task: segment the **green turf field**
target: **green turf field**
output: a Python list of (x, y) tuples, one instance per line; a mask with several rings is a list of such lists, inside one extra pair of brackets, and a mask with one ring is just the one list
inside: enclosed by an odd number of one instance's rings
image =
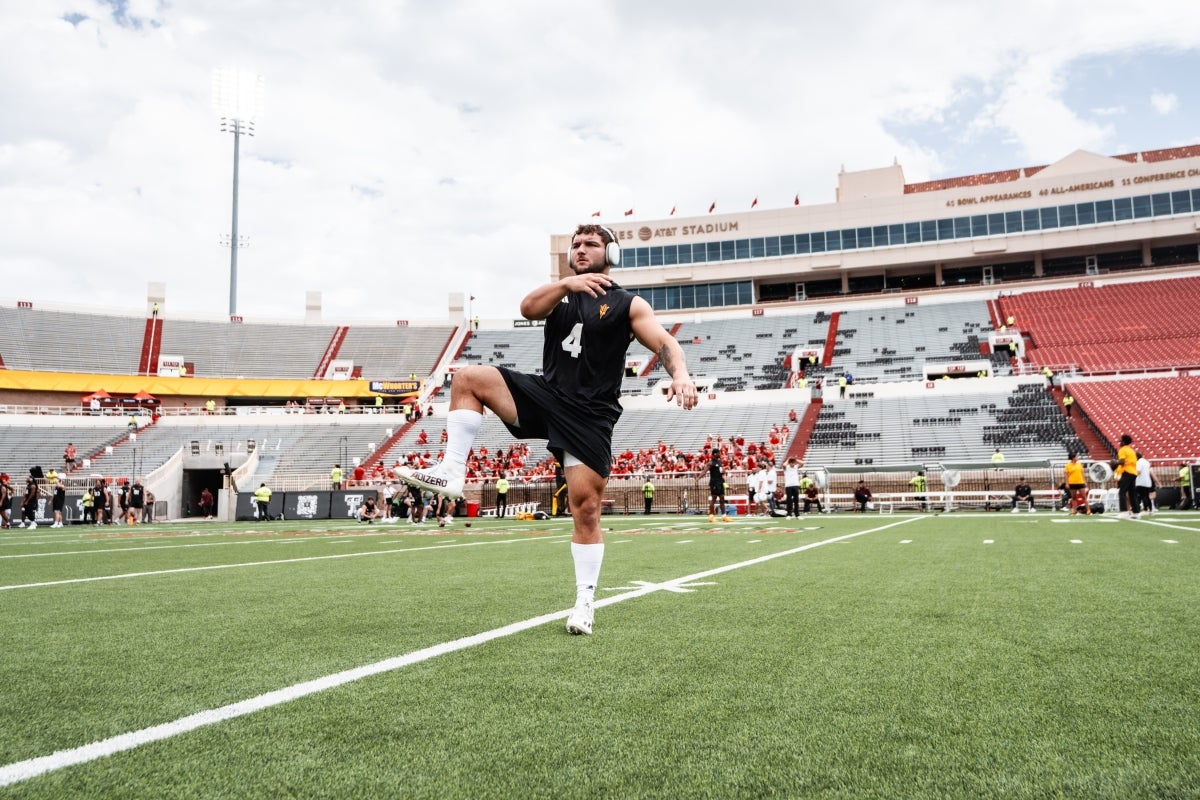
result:
[(711, 524), (703, 517), (605, 517), (607, 549), (593, 637), (570, 637), (562, 628), (574, 594), (569, 521), (456, 523), (448, 528), (334, 523), (212, 523), (4, 532), (0, 540), (0, 797), (445, 797), (1200, 798), (1200, 515), (1163, 513), (1139, 522), (1042, 514), (815, 515), (798, 523), (757, 519)]

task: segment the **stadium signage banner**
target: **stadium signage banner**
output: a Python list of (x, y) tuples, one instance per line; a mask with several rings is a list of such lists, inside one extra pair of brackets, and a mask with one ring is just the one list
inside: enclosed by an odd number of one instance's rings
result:
[(184, 357), (176, 355), (159, 355), (157, 374), (160, 377), (180, 377), (181, 371), (184, 365)]
[(331, 361), (324, 377), (329, 380), (338, 380), (342, 381), (349, 380), (353, 371), (354, 361), (341, 359)]
[(394, 395), (410, 395), (418, 393), (420, 389), (420, 382), (412, 380), (394, 380), (390, 381), (369, 381), (369, 391), (377, 394)]

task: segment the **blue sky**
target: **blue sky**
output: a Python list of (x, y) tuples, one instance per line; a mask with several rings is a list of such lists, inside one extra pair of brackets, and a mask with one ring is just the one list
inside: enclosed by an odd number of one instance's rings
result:
[(635, 220), (705, 213), (714, 200), (720, 212), (788, 206), (796, 194), (807, 204), (832, 202), (839, 172), (901, 163), (910, 182), (1052, 162), (1079, 148), (1109, 155), (1200, 142), (1200, 18), (1192, 3), (1060, 2), (953, 3), (918, 0), (892, 5), (856, 0), (836, 4), (767, 0), (758, 3), (492, 0), (313, 4), (211, 0), (41, 0), (0, 5), (0, 274), (6, 278), (0, 302), (23, 300), (141, 312), (149, 281), (166, 283), (165, 313), (220, 317), (228, 311), (228, 252), (218, 242), (229, 233), (232, 140), (220, 132), (210, 96), (213, 69), (234, 66), (263, 76), (264, 111), (253, 138), (242, 140), (240, 230), (250, 243), (239, 258), (239, 312), (252, 319), (300, 319), (308, 290), (321, 291), (326, 320), (443, 319), (450, 291), (476, 295), (474, 311), (485, 317), (512, 318), (522, 295), (549, 277), (548, 238), (601, 210), (610, 221), (633, 207)]

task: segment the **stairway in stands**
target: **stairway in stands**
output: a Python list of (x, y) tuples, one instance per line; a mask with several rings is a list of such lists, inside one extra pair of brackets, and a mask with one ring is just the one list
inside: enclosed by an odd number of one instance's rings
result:
[(157, 366), (160, 353), (163, 327), (163, 321), (156, 316), (147, 319), (145, 325), (142, 348), (139, 360), (138, 375), (152, 375), (157, 373)]
[(791, 443), (784, 459), (795, 457), (802, 462), (824, 401), (818, 398), (811, 401), (807, 407), (792, 437)]
[[(1068, 422), (1078, 438), (1087, 448), (1089, 458), (1093, 460), (1107, 461), (1113, 458), (1115, 454), (1098, 433), (1095, 428), (1083, 413), (1079, 406), (1075, 405), (1073, 413), (1067, 417)], [(1063, 389), (1053, 386), (1049, 390), (1057, 406), (1062, 407)]]
[(314, 380), (324, 379), (332, 361), (335, 360), (348, 332), (348, 326), (338, 326), (334, 332), (323, 356), (313, 376)]
[(835, 311), (830, 316), (829, 328), (826, 336), (825, 347), (821, 360), (821, 365), (825, 367), (831, 366), (836, 345), (840, 316), (840, 312)]

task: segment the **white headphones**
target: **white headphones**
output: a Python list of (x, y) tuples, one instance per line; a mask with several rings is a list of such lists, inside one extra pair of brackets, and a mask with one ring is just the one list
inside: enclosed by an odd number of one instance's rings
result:
[(608, 241), (605, 247), (605, 266), (614, 267), (620, 265), (621, 255), (621, 249), (614, 232), (606, 226), (594, 223), (588, 223), (599, 229), (608, 237)]

